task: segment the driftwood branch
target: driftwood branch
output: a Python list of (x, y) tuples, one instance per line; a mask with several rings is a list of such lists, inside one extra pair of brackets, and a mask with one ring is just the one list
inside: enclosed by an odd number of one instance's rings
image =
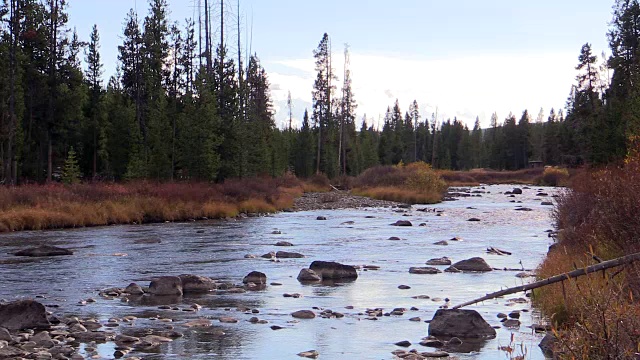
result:
[(488, 294), (482, 297), (453, 307), (452, 309), (457, 309), (484, 301), (511, 294), (530, 290), (538, 288), (565, 280), (581, 276), (619, 266), (634, 262), (640, 260), (640, 253), (635, 253), (626, 256), (603, 262), (584, 268), (578, 269), (567, 273), (554, 276), (543, 280), (528, 284), (510, 288)]

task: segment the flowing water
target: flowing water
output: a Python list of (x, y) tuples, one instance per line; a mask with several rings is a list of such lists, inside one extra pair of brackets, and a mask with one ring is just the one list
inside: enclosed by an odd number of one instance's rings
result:
[[(496, 271), (480, 274), (443, 273), (434, 275), (408, 274), (409, 267), (424, 266), (426, 260), (446, 256), (455, 261), (477, 256), (483, 257), (492, 267), (534, 269), (542, 261), (551, 242), (546, 231), (551, 228), (550, 207), (540, 204), (552, 198), (536, 196), (540, 191), (553, 195), (554, 188), (530, 188), (514, 198), (501, 194), (513, 188), (505, 185), (470, 189), (487, 193), (430, 206), (415, 206), (411, 209), (378, 208), (281, 213), (271, 216), (233, 220), (117, 226), (58, 231), (24, 232), (0, 235), (0, 298), (7, 300), (38, 297), (57, 316), (73, 315), (94, 317), (103, 322), (112, 317), (138, 316), (134, 324), (123, 324), (118, 331), (133, 334), (168, 325), (157, 321), (157, 317), (173, 319), (172, 326), (185, 336), (150, 353), (131, 353), (149, 359), (298, 359), (297, 353), (315, 348), (323, 359), (390, 359), (398, 341), (409, 340), (418, 351), (435, 351), (417, 344), (428, 334), (428, 321), (447, 298), (455, 305), (507, 287), (515, 286), (531, 280), (517, 278), (515, 271)], [(198, 313), (161, 309), (158, 302), (107, 300), (98, 296), (98, 289), (115, 286), (124, 287), (132, 281), (147, 286), (149, 277), (191, 273), (239, 283), (246, 274), (254, 270), (264, 272), (270, 282), (279, 282), (280, 286), (269, 285), (265, 290), (238, 294), (189, 296), (162, 300), (182, 308), (197, 302), (203, 307)], [(467, 307), (478, 311), (493, 326), (500, 326), (497, 313), (523, 309), (520, 329), (498, 328), (496, 338), (451, 354), (459, 359), (510, 359), (499, 347), (513, 344), (515, 356), (526, 352), (526, 359), (544, 359), (537, 345), (542, 337), (527, 326), (540, 321), (529, 303), (513, 303), (508, 299), (525, 298), (523, 293)], [(314, 260), (334, 261), (355, 265), (378, 265), (380, 270), (360, 271), (355, 283), (302, 285), (295, 279), (301, 269), (307, 267)], [(26, 246), (49, 244), (73, 249), (76, 255), (41, 259), (19, 258), (9, 254)], [(291, 312), (314, 307), (345, 313), (345, 318), (303, 320), (292, 322)], [(262, 259), (244, 259), (245, 254), (261, 254), (280, 250), (302, 252), (307, 258), (272, 261)], [(383, 316), (378, 321), (366, 320), (365, 310), (369, 308), (413, 308), (402, 316)], [(210, 328), (185, 328), (184, 322), (202, 318), (216, 319), (221, 316), (233, 316), (240, 322), (233, 324), (215, 322)], [(114, 343), (98, 345), (99, 355), (113, 359)], [(514, 253), (510, 257), (486, 254), (487, 247), (495, 247)], [(413, 227), (389, 226), (397, 220), (411, 220)], [(432, 243), (453, 238), (461, 238), (444, 247)], [(255, 315), (269, 324), (251, 324), (247, 320)], [(274, 247), (276, 241), (290, 241), (295, 247)], [(238, 310), (239, 306), (259, 310), (257, 315)], [(97, 302), (81, 306), (78, 301), (93, 297)], [(284, 298), (283, 293), (301, 293), (302, 298)], [(416, 211), (424, 208), (437, 209), (441, 213)], [(514, 211), (519, 206), (527, 207), (532, 211)], [(428, 295), (431, 299), (413, 299), (418, 295)], [(283, 326), (282, 330), (270, 330), (271, 325)], [(406, 290), (397, 289), (400, 284), (411, 286)], [(466, 221), (472, 217), (480, 218), (479, 222)], [(401, 237), (399, 241), (388, 240), (391, 236)], [(413, 317), (420, 317), (421, 321), (408, 321)], [(321, 214), (327, 221), (315, 220)]]

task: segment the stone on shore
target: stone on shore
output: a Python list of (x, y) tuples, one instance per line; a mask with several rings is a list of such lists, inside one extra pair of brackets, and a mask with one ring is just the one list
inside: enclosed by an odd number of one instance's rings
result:
[(0, 326), (8, 330), (33, 329), (48, 328), (50, 325), (44, 305), (36, 301), (30, 300), (22, 300), (0, 305)]

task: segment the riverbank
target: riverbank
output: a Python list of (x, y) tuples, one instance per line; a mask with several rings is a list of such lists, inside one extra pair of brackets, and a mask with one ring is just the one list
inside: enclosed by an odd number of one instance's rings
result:
[[(538, 277), (544, 278), (640, 251), (640, 221), (640, 155), (630, 157), (622, 167), (613, 166), (584, 173), (572, 180), (571, 189), (560, 196), (553, 214), (557, 233), (557, 243), (553, 245), (538, 271)], [(640, 265), (629, 265), (624, 267), (615, 268), (538, 289), (534, 294), (536, 304), (553, 323), (558, 339), (554, 350), (557, 358), (596, 359), (627, 359), (636, 358), (640, 341), (640, 305), (637, 300), (640, 296)]]
[(221, 184), (199, 183), (154, 183), (141, 181), (122, 184), (104, 183), (65, 185), (61, 184), (33, 185), (14, 187), (0, 187), (0, 232), (86, 227), (119, 224), (133, 224), (229, 218), (235, 217), (243, 213), (271, 213), (292, 208), (295, 199), (301, 196), (304, 192), (325, 191), (329, 189), (328, 182), (316, 181), (304, 182), (292, 176), (277, 178), (259, 178), (228, 181)]

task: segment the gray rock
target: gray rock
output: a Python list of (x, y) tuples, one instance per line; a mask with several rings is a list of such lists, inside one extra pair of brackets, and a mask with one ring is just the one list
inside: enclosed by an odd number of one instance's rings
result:
[(426, 265), (451, 265), (452, 263), (452, 261), (447, 257), (443, 257), (441, 258), (437, 258), (431, 259), (426, 262)]
[(547, 333), (540, 343), (539, 346), (544, 354), (549, 357), (553, 357), (554, 352), (554, 348), (557, 341), (557, 339), (553, 333), (551, 332), (547, 332)]
[(316, 350), (308, 350), (310, 351), (305, 351), (297, 354), (298, 356), (306, 358), (311, 358), (313, 359), (318, 358), (319, 354)]
[(131, 283), (126, 287), (124, 291), (129, 294), (134, 295), (142, 295), (145, 293), (144, 292), (141, 286), (140, 286), (135, 283)]
[(294, 252), (279, 251), (276, 253), (276, 257), (279, 258), (285, 259), (288, 258), (303, 258), (305, 257), (303, 254)]
[(414, 274), (437, 274), (442, 272), (442, 271), (436, 268), (430, 267), (412, 267), (409, 269), (409, 273)]
[(6, 328), (0, 327), (0, 341), (5, 341), (9, 342), (13, 341), (13, 338), (12, 338), (10, 333)]
[(503, 326), (509, 328), (518, 328), (521, 324), (519, 320), (515, 319), (505, 319), (502, 323)]
[(519, 195), (523, 193), (522, 189), (518, 188), (514, 188), (511, 192), (512, 194)]
[(453, 267), (461, 271), (466, 272), (486, 272), (494, 270), (487, 264), (485, 260), (479, 257), (475, 257), (469, 259), (463, 260), (453, 264)]
[(293, 312), (291, 315), (292, 317), (300, 319), (312, 319), (316, 317), (315, 313), (313, 311), (307, 310), (298, 310), (300, 311)]
[(410, 341), (405, 340), (403, 341), (402, 341), (395, 343), (396, 346), (405, 347), (410, 347), (412, 345)]
[(471, 218), (467, 220), (470, 222), (479, 222), (482, 220), (478, 218)]
[(435, 314), (429, 325), (429, 335), (434, 336), (440, 336), (466, 338), (495, 338), (496, 332), (482, 317), (476, 310), (450, 309), (439, 309)]
[(243, 284), (252, 283), (259, 285), (266, 285), (267, 283), (267, 278), (265, 274), (261, 272), (255, 271), (253, 271), (243, 278)]
[(395, 226), (408, 227), (413, 226), (411, 222), (407, 220), (399, 220), (392, 224), (391, 225)]
[(436, 242), (435, 241), (434, 245), (440, 245), (447, 246), (448, 244), (448, 242), (444, 240)]
[(22, 300), (0, 305), (0, 327), (4, 327), (8, 330), (47, 328), (50, 326), (45, 307), (41, 303), (31, 300)]
[(434, 338), (435, 339), (427, 339), (420, 342), (420, 345), (428, 347), (439, 348), (443, 347), (444, 345), (444, 343), (443, 342), (439, 340)]
[(317, 220), (322, 221), (324, 221), (328, 219), (324, 216), (319, 216), (315, 219)]
[(276, 252), (273, 251), (266, 254), (262, 255), (261, 254), (261, 258), (272, 259), (270, 258), (275, 258), (276, 256)]
[(149, 293), (153, 295), (162, 296), (179, 296), (183, 295), (182, 281), (179, 277), (175, 276), (162, 276), (153, 279), (150, 284), (149, 289)]
[(29, 248), (13, 253), (17, 256), (38, 257), (63, 256), (68, 255), (73, 255), (73, 251), (70, 250), (48, 245), (43, 245), (36, 247)]
[(453, 266), (450, 266), (444, 270), (445, 272), (450, 273), (461, 273), (462, 271)]
[(275, 246), (288, 247), (293, 246), (293, 244), (289, 242), (285, 241), (280, 241), (276, 243)]
[(36, 334), (30, 338), (30, 342), (31, 341), (35, 342), (38, 347), (45, 348), (51, 348), (56, 345), (55, 344), (52, 340), (48, 331), (43, 331)]
[(315, 282), (320, 281), (323, 279), (314, 271), (306, 268), (301, 270), (297, 278), (298, 281), (303, 282)]
[(181, 279), (182, 285), (183, 293), (207, 293), (218, 288), (214, 280), (208, 277), (196, 275), (188, 274), (184, 274), (177, 276)]
[(345, 265), (335, 262), (313, 261), (309, 267), (309, 269), (315, 272), (324, 280), (353, 280), (357, 279), (358, 275), (355, 268), (349, 265)]

